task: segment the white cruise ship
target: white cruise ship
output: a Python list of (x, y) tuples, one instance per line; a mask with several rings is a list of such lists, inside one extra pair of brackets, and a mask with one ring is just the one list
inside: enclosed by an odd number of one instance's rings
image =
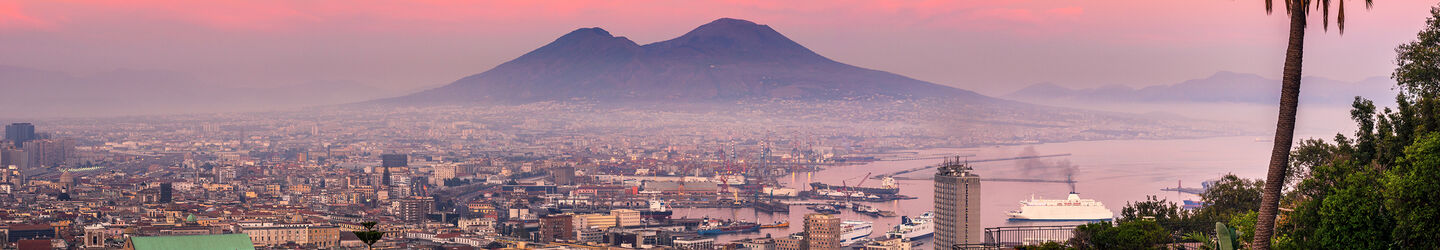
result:
[(847, 220), (842, 222), (842, 229), (841, 240), (842, 238), (841, 246), (848, 246), (855, 243), (859, 240), (867, 238), (873, 231), (873, 223), (866, 221), (857, 221)]
[(1040, 220), (1063, 221), (1087, 221), (1112, 220), (1113, 212), (1104, 207), (1101, 202), (1090, 199), (1081, 199), (1078, 194), (1071, 192), (1067, 199), (1060, 200), (1046, 199), (1037, 199), (1032, 195), (1031, 200), (1020, 201), (1020, 210), (1008, 211), (1009, 220)]
[(887, 238), (903, 238), (911, 240), (932, 236), (934, 231), (932, 222), (933, 218), (933, 213), (928, 211), (916, 218), (911, 218), (902, 216), (901, 223), (897, 225), (890, 231), (886, 233)]

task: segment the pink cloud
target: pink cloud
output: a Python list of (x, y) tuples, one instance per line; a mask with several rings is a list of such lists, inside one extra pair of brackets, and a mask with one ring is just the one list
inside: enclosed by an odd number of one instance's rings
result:
[(4, 2), (0, 2), (0, 29), (46, 29), (53, 28), (56, 24), (36, 18), (25, 12), (18, 3)]

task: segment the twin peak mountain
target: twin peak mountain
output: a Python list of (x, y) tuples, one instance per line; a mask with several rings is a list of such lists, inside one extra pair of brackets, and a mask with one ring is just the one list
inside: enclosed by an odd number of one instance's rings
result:
[(582, 28), (564, 35), (550, 43), (485, 72), (469, 76), (441, 87), (382, 101), (403, 104), (525, 103), (543, 101), (584, 100), (611, 101), (724, 101), (754, 99), (830, 100), (877, 97), (901, 98), (950, 98), (987, 100), (991, 98), (968, 91), (918, 80), (895, 74), (848, 65), (826, 58), (791, 40), (768, 26), (738, 19), (722, 18), (701, 26), (677, 38), (644, 45), (640, 45), (624, 37), (617, 37), (600, 28)]

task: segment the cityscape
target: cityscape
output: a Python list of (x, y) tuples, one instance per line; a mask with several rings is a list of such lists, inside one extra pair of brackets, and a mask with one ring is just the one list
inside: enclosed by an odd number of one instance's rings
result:
[[(1440, 212), (1431, 205), (1440, 193), (1440, 24), (1440, 4), (1357, 1), (1331, 1), (1304, 0), (1134, 4), (1021, 1), (987, 4), (888, 1), (767, 3), (722, 1), (618, 3), (605, 2), (441, 1), (417, 3), (301, 1), (211, 2), (53, 2), (21, 0), (0, 4), (0, 68), (0, 249), (673, 249), (696, 250), (1125, 249), (1434, 249), (1440, 246)], [(1169, 31), (1136, 24), (1183, 25), (1224, 15), (1245, 15), (1261, 27)], [(1151, 8), (1178, 8), (1218, 12), (1214, 16), (1137, 14), (1133, 21), (1108, 14)]]

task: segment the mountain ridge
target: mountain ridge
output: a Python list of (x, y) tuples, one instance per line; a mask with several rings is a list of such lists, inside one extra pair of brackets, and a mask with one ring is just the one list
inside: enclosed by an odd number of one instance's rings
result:
[(755, 99), (805, 99), (828, 100), (879, 97), (889, 97), (898, 99), (936, 97), (968, 99), (977, 102), (1003, 101), (965, 90), (918, 80), (887, 72), (857, 67), (829, 59), (792, 40), (770, 27), (741, 19), (722, 18), (698, 27), (676, 38), (642, 45), (598, 27), (576, 29), (547, 44), (489, 70), (462, 78), (447, 85), (405, 96), (377, 100), (370, 103), (425, 104), (511, 103), (583, 99), (607, 101), (686, 101), (695, 102)]
[[(1069, 103), (1242, 103), (1274, 105), (1275, 99), (1279, 94), (1279, 80), (1267, 78), (1254, 74), (1220, 71), (1207, 77), (1187, 80), (1171, 84), (1155, 85), (1136, 88), (1119, 85), (1108, 85), (1091, 88), (1069, 88), (1051, 83), (1037, 83), (1002, 96), (1008, 99), (1046, 104)], [(1393, 101), (1395, 92), (1387, 88), (1395, 85), (1392, 80), (1382, 77), (1372, 77), (1352, 82), (1348, 82), (1313, 76), (1302, 77), (1301, 101), (1304, 103), (1326, 105), (1349, 105), (1356, 95), (1379, 102)]]

